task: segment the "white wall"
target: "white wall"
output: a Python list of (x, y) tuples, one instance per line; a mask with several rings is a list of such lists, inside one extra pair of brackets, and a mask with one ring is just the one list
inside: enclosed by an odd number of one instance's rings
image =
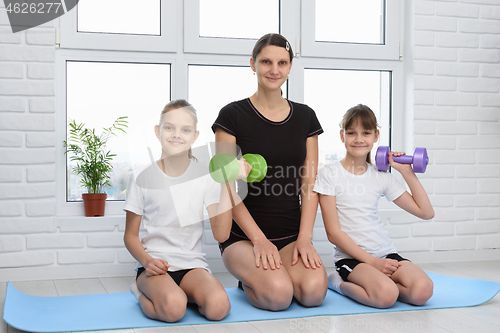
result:
[[(422, 221), (388, 205), (379, 212), (401, 253), (416, 262), (500, 259), (500, 0), (472, 0), (426, 1), (406, 1), (405, 66), (408, 80), (407, 113), (412, 122), (414, 146), (424, 146), (429, 150), (431, 162), (426, 173), (420, 177), (435, 207), (436, 217), (430, 221)], [(55, 217), (55, 144), (55, 114), (54, 77), (55, 55), (53, 22), (12, 35), (3, 2), (0, 7), (0, 281), (132, 275), (133, 260), (123, 246), (124, 216), (110, 216), (102, 218), (68, 217)], [(327, 242), (319, 216), (314, 233), (314, 243), (327, 265), (331, 267), (332, 245)], [(223, 271), (217, 244), (206, 229), (205, 251), (214, 271)]]

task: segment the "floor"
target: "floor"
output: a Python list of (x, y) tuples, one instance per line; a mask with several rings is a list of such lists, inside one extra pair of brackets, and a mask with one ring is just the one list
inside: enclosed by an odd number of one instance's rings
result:
[[(247, 333), (288, 332), (368, 332), (373, 333), (382, 332), (423, 332), (427, 333), (436, 332), (472, 332), (477, 333), (484, 332), (491, 333), (500, 331), (500, 294), (488, 302), (482, 305), (470, 308), (443, 309), (357, 315), (309, 317), (283, 320), (262, 321), (222, 324), (216, 324), (140, 329), (114, 330), (113, 333), (149, 333), (172, 332), (186, 333), (237, 332)], [(119, 278), (107, 278), (16, 282), (12, 284), (19, 290), (28, 294), (40, 296), (58, 296), (86, 294), (127, 292), (134, 278), (129, 276)], [(500, 260), (495, 261), (419, 264), (423, 269), (432, 272), (451, 276), (482, 279), (500, 282)], [(225, 287), (236, 287), (236, 281), (233, 277), (227, 274), (215, 274)], [(0, 313), (3, 313), (6, 283), (0, 283)], [(0, 333), (12, 333), (20, 331), (9, 326), (1, 320), (0, 325)]]

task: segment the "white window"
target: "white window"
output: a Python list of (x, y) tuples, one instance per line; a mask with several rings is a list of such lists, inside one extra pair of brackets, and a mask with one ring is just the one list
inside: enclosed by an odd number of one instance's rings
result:
[[(270, 32), (281, 33), (288, 39), (295, 53), (290, 77), (282, 88), (284, 96), (294, 101), (308, 104), (315, 110), (325, 132), (320, 137), (320, 162), (325, 163), (341, 157), (344, 150), (340, 143), (338, 123), (347, 109), (359, 103), (368, 105), (377, 115), (381, 128), (381, 144), (389, 144), (396, 137), (398, 145), (404, 138), (403, 73), (399, 50), (402, 33), (400, 15), (404, 2), (396, 0), (256, 0), (252, 1), (232, 0), (86, 0), (60, 18), (60, 48), (57, 52), (57, 114), (58, 142), (65, 140), (66, 126), (71, 119), (99, 128), (109, 125), (116, 117), (125, 115), (129, 117), (128, 134), (120, 136), (108, 147), (118, 154), (106, 214), (123, 214), (123, 172), (158, 158), (161, 153), (152, 131), (161, 110), (169, 100), (181, 98), (188, 100), (198, 111), (200, 137), (195, 145), (200, 146), (215, 140), (211, 127), (221, 107), (233, 101), (249, 97), (257, 88), (256, 78), (248, 66), (254, 44), (260, 36)], [(79, 215), (82, 209), (78, 194), (81, 190), (75, 178), (66, 177), (68, 165), (61, 145), (58, 157), (58, 215)]]
[(118, 50), (164, 52), (171, 52), (177, 49), (177, 0), (144, 0), (140, 1), (126, 0), (86, 0), (79, 2), (76, 8), (61, 17), (61, 47), (66, 48), (100, 50)]
[(305, 90), (305, 103), (313, 108), (321, 122), (324, 133), (319, 136), (319, 160), (320, 166), (342, 159), (345, 155), (345, 148), (340, 139), (340, 129), (339, 124), (343, 116), (348, 109), (358, 104), (363, 104), (369, 106), (375, 114), (380, 127), (380, 145), (389, 145), (390, 124), (391, 76), (391, 71), (361, 70), (313, 69), (306, 69), (304, 82)]
[(329, 57), (351, 59), (399, 60), (400, 36), (400, 16), (402, 0), (316, 0), (314, 1), (303, 1), (301, 9), (302, 27), (301, 33), (302, 45), (302, 55), (306, 56)]

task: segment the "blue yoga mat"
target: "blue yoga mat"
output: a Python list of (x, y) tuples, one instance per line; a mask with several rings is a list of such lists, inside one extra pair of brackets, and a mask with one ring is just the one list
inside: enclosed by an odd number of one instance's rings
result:
[[(143, 313), (138, 303), (131, 293), (122, 293), (53, 297), (41, 297), (27, 295), (19, 291), (9, 282), (7, 288), (4, 310), (4, 321), (11, 326), (20, 330), (32, 332), (59, 332), (135, 328), (182, 325), (207, 324), (212, 323), (199, 314), (195, 306), (190, 306), (183, 319), (176, 323), (170, 324), (149, 319)], [(232, 307), (230, 314), (223, 320), (215, 323), (224, 323), (259, 320), (282, 319), (326, 315), (339, 315), (384, 312), (432, 309), (475, 306), (486, 302), (495, 296), (500, 290), (500, 283), (482, 280), (450, 277), (432, 273), (427, 273), (434, 282), (434, 295), (425, 305), (417, 307), (398, 302), (389, 309), (378, 309), (362, 305), (346, 297), (340, 295), (330, 290), (321, 306), (313, 308), (306, 308), (295, 302), (286, 310), (278, 312), (274, 312), (257, 309), (249, 304), (243, 292), (237, 288), (226, 288)]]

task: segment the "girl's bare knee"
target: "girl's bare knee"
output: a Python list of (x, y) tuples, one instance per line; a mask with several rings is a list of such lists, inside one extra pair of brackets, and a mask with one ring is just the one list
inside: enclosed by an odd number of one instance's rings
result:
[(383, 309), (391, 307), (397, 300), (399, 296), (399, 290), (396, 284), (392, 283), (385, 283), (378, 287), (372, 299), (374, 307)]
[(176, 322), (183, 318), (186, 311), (187, 303), (187, 297), (179, 293), (178, 295), (169, 295), (159, 302), (154, 304), (157, 314), (160, 320), (167, 322)]
[(433, 284), (432, 279), (428, 278), (417, 281), (414, 286), (412, 286), (411, 294), (410, 298), (411, 303), (415, 305), (422, 305), (426, 303), (430, 299), (433, 294)]
[(231, 308), (230, 302), (225, 292), (220, 292), (214, 295), (210, 295), (206, 301), (204, 306), (205, 316), (208, 320), (216, 321), (220, 321), (228, 315)]

